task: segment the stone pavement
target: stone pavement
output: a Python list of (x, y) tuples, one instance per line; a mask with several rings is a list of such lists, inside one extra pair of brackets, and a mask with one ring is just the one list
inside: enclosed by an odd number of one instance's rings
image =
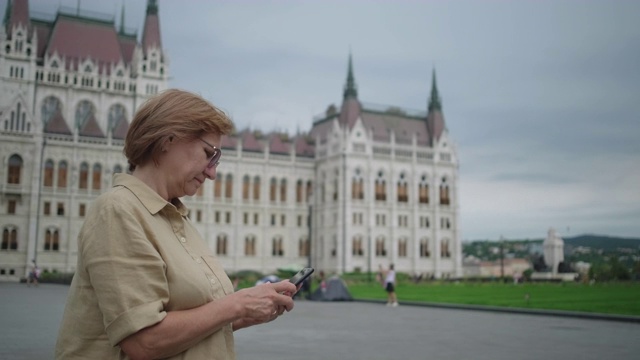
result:
[[(239, 360), (288, 360), (365, 359), (369, 360), (402, 359), (521, 359), (525, 360), (612, 359), (618, 360), (637, 359), (640, 352), (640, 323), (550, 316), (414, 306), (387, 307), (379, 303), (357, 302), (343, 302), (327, 303), (297, 300), (295, 309), (272, 323), (241, 330), (236, 333), (236, 347)], [(51, 359), (68, 287), (63, 285), (43, 284), (36, 288), (29, 288), (24, 284), (0, 283), (0, 360), (22, 360)]]

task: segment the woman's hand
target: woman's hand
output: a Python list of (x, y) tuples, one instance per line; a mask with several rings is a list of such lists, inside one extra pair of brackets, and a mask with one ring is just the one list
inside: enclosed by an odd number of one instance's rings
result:
[(233, 324), (234, 330), (275, 320), (279, 316), (285, 312), (293, 309), (294, 303), (290, 295), (296, 292), (296, 286), (288, 281), (282, 281), (277, 283), (268, 283), (240, 290), (232, 295), (237, 302), (242, 306), (243, 310), (242, 317)]

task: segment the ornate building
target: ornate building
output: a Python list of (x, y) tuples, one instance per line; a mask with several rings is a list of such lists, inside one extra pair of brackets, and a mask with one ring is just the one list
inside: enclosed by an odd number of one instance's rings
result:
[[(309, 263), (326, 272), (375, 271), (379, 264), (395, 263), (397, 271), (455, 278), (462, 275), (460, 238), (458, 234), (457, 153), (446, 129), (434, 73), (428, 111), (412, 112), (398, 108), (366, 105), (359, 101), (350, 57), (341, 109), (332, 106), (315, 119), (310, 132), (294, 136), (245, 130), (223, 139), (223, 160), (216, 179), (194, 196), (185, 199), (192, 221), (229, 272), (248, 269), (269, 272), (284, 265)], [(0, 280), (23, 278), (32, 259), (45, 271), (74, 272), (77, 258), (77, 235), (91, 201), (111, 185), (111, 174), (126, 170), (126, 161), (122, 153), (123, 139), (135, 111), (146, 98), (168, 87), (169, 62), (161, 44), (157, 2), (149, 0), (141, 40), (124, 29), (123, 20), (117, 30), (114, 19), (89, 17), (60, 9), (54, 19), (30, 19), (28, 0), (10, 0), (0, 34), (0, 211)]]

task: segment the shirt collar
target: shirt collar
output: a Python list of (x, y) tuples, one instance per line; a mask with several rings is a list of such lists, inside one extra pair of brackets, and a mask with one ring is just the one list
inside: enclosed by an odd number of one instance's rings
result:
[(118, 173), (113, 176), (113, 187), (123, 186), (132, 192), (153, 216), (167, 206), (174, 207), (183, 217), (188, 215), (188, 208), (177, 198), (169, 202), (164, 199), (156, 192), (141, 180), (131, 175), (123, 173)]

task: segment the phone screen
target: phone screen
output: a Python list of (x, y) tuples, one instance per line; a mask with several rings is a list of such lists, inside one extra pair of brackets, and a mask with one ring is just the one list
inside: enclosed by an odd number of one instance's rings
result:
[(314, 268), (304, 268), (292, 277), (289, 281), (297, 286), (300, 284), (308, 277), (314, 272)]

